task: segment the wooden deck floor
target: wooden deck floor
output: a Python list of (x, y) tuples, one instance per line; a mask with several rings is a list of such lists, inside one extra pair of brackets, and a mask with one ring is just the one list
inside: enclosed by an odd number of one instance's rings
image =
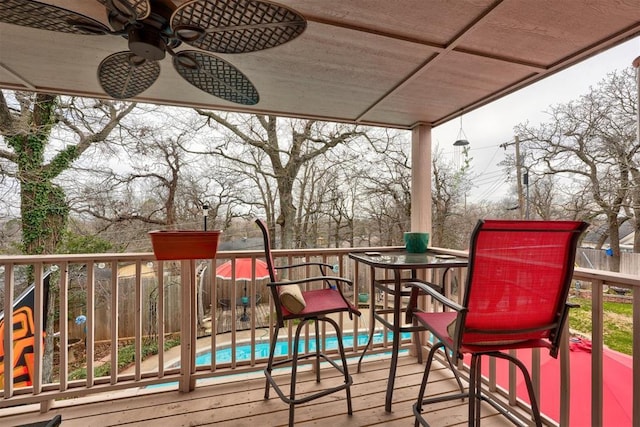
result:
[[(192, 393), (181, 393), (174, 389), (166, 391), (134, 390), (112, 394), (109, 400), (96, 401), (97, 396), (57, 403), (47, 414), (29, 413), (0, 418), (0, 425), (20, 425), (52, 418), (61, 413), (64, 427), (145, 426), (280, 426), (288, 424), (288, 408), (272, 390), (270, 400), (263, 399), (265, 381), (261, 372), (246, 378), (227, 377), (226, 382), (207, 385), (199, 385)], [(346, 415), (346, 405), (344, 392), (331, 395), (298, 407), (295, 414), (295, 426), (406, 426), (413, 425), (412, 406), (416, 397), (423, 368), (413, 357), (403, 355), (400, 359), (393, 401), (393, 413), (384, 412), (384, 397), (389, 359), (373, 359), (363, 364), (363, 372), (355, 374), (355, 366), (351, 367), (354, 380), (352, 395), (354, 412), (352, 416)], [(435, 426), (457, 426), (466, 425), (467, 409), (466, 402), (455, 401), (433, 405), (429, 409), (428, 420)], [(441, 368), (434, 371), (430, 376), (429, 395), (455, 390), (456, 384), (448, 369)], [(490, 427), (511, 425), (503, 416), (497, 416), (492, 409), (483, 407), (483, 426)], [(298, 375), (306, 387), (316, 386), (310, 372)], [(340, 380), (330, 370), (320, 384)], [(285, 384), (288, 377), (282, 377)]]

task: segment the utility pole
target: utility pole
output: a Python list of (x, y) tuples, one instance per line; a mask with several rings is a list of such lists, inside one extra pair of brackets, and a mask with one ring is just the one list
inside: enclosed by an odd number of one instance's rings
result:
[[(528, 192), (528, 170), (525, 171), (524, 178), (522, 172), (523, 164), (520, 152), (520, 140), (518, 135), (516, 135), (514, 140), (515, 150), (515, 156), (516, 176), (517, 186), (518, 204), (520, 219), (529, 219)], [(511, 143), (504, 143), (499, 146), (506, 150), (507, 146), (511, 145)], [(523, 183), (527, 188), (526, 205), (525, 202), (525, 197), (523, 187)]]
[(522, 160), (520, 154), (520, 140), (518, 134), (515, 137), (515, 157), (516, 163), (517, 183), (517, 187), (518, 199), (519, 207), (520, 219), (525, 219), (525, 199), (523, 190), (522, 169)]

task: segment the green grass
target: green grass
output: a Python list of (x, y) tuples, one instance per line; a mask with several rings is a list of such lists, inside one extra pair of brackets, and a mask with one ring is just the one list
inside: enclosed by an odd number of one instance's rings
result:
[[(632, 323), (632, 305), (623, 303), (611, 302), (603, 302), (604, 311), (603, 315), (604, 325), (604, 344), (614, 350), (631, 355), (632, 349), (632, 338), (633, 334)], [(569, 325), (571, 329), (590, 336), (592, 332), (592, 323), (591, 318), (592, 304), (590, 299), (572, 298), (570, 301), (581, 305), (579, 308), (570, 309), (569, 321)]]
[[(126, 368), (135, 362), (135, 349), (134, 345), (126, 345), (119, 348), (118, 353), (118, 368), (122, 369)], [(157, 341), (144, 342), (141, 350), (142, 356), (142, 360), (150, 356), (158, 354)], [(111, 366), (108, 362), (95, 368), (94, 369), (94, 377), (107, 376), (111, 374)], [(75, 370), (69, 373), (69, 380), (86, 379), (86, 366)], [(167, 339), (164, 344), (165, 351), (180, 344), (179, 339)]]

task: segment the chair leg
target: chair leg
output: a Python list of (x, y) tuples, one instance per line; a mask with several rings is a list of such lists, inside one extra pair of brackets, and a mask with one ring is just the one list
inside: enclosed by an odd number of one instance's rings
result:
[(320, 346), (319, 329), (318, 325), (316, 325), (315, 332), (316, 351), (315, 354), (315, 364), (314, 368), (316, 372), (316, 382), (319, 383), (320, 381), (320, 354), (321, 350)]
[(482, 390), (482, 371), (481, 367), (482, 361), (481, 355), (477, 355), (477, 363), (474, 374), (475, 376), (474, 404), (475, 408), (475, 426), (480, 427), (481, 414)]
[(277, 342), (278, 338), (279, 327), (276, 321), (273, 332), (271, 336), (270, 350), (269, 355), (267, 366), (265, 369), (265, 373), (267, 378), (266, 381), (264, 398), (269, 399), (270, 386), (269, 377), (272, 371), (273, 367), (273, 361)]
[(537, 427), (542, 427), (542, 421), (539, 408), (533, 387), (532, 381), (529, 372), (524, 363), (515, 357), (509, 355), (504, 353), (494, 353), (493, 356), (505, 359), (515, 364), (519, 368), (523, 375), (527, 389), (530, 401), (532, 416), (533, 414), (533, 419)]
[[(537, 427), (543, 426), (538, 404), (533, 388), (531, 378), (525, 365), (518, 359), (508, 354), (497, 351), (492, 352), (473, 354), (471, 363), (470, 374), (470, 386), (469, 391), (470, 395), (469, 418), (469, 426), (471, 426), (472, 421), (475, 417), (475, 425), (480, 426), (480, 402), (484, 400), (512, 422), (517, 425), (521, 424), (521, 420), (512, 413), (507, 406), (494, 400), (487, 396), (482, 394), (482, 388), (481, 365), (480, 360), (482, 355), (500, 358), (512, 363), (522, 372), (530, 399), (532, 416), (534, 422)], [(471, 402), (472, 398), (475, 403)]]
[[(333, 326), (336, 332), (336, 336), (338, 343), (338, 348), (341, 359), (344, 378), (346, 395), (348, 415), (352, 415), (353, 411), (352, 409), (352, 405), (350, 387), (352, 380), (349, 374), (348, 370), (348, 366), (344, 349), (343, 341), (342, 336), (342, 332), (338, 324), (332, 319), (327, 317), (322, 320), (326, 321)], [(318, 329), (316, 327), (316, 332)]]
[(475, 426), (479, 427), (481, 418), (480, 414), (481, 408), (480, 408), (482, 393), (481, 388), (482, 384), (481, 373), (481, 354), (472, 354), (469, 376), (469, 391), (468, 414), (468, 425), (471, 427)]
[[(420, 331), (416, 331), (413, 333), (413, 337), (415, 344), (415, 348), (416, 354), (418, 361), (419, 365), (423, 363), (422, 356), (422, 348), (420, 336)], [(414, 317), (413, 321), (413, 325), (416, 326), (418, 325), (417, 319)]]
[[(292, 344), (293, 346), (292, 360), (291, 373), (291, 379), (289, 399), (289, 427), (294, 427), (294, 413), (296, 401), (295, 402), (296, 392), (297, 372), (299, 348), (299, 341), (302, 330), (304, 326), (308, 321), (308, 319), (304, 319), (297, 326), (294, 340)], [(317, 324), (316, 329), (317, 331)]]
[(458, 370), (456, 365), (454, 361), (451, 356), (450, 352), (445, 348), (443, 348), (444, 353), (450, 367), (457, 383), (461, 393), (464, 393), (464, 387), (460, 378)]
[(474, 421), (475, 417), (475, 397), (476, 385), (475, 383), (476, 379), (477, 355), (473, 354), (471, 360), (470, 370), (469, 377), (469, 391), (468, 414), (468, 424), (470, 427), (473, 426)]
[(432, 346), (428, 354), (423, 375), (423, 377), (418, 396), (417, 401), (413, 406), (413, 410), (415, 417), (415, 421), (414, 425), (417, 427), (420, 425), (428, 425), (424, 419), (421, 414), (422, 410), (422, 406), (423, 402), (429, 375), (433, 359), (434, 356), (438, 349), (445, 346), (441, 343), (443, 342), (439, 342)]
[[(278, 332), (277, 325), (273, 335), (268, 363), (264, 371), (267, 378), (267, 383), (265, 391), (265, 398), (268, 398), (270, 387), (273, 387), (278, 396), (289, 406), (289, 426), (294, 427), (294, 409), (296, 404), (302, 404), (344, 389), (346, 393), (348, 414), (352, 415), (352, 406), (350, 388), (352, 380), (348, 372), (348, 367), (340, 328), (336, 321), (327, 317), (302, 318), (296, 329), (293, 345), (292, 356), (285, 360), (274, 362), (274, 358)], [(344, 375), (344, 384), (319, 391), (296, 399), (297, 368), (299, 364), (299, 359), (312, 359), (311, 361), (316, 368), (316, 379), (320, 383), (320, 359), (323, 359)], [(332, 325), (336, 332), (342, 366), (320, 351), (320, 339), (319, 326), (321, 321), (326, 321)], [(302, 330), (310, 320), (315, 322), (316, 351), (309, 354), (299, 355), (299, 344)], [(271, 374), (274, 367), (290, 364), (291, 372), (289, 394), (285, 394)]]

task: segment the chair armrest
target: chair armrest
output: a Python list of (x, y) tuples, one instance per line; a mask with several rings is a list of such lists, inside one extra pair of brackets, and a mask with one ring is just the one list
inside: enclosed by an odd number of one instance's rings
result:
[(418, 296), (421, 294), (427, 294), (445, 306), (457, 312), (462, 312), (466, 310), (464, 307), (446, 297), (433, 287), (421, 282), (409, 282), (405, 285), (411, 289), (411, 293), (406, 313), (406, 322), (411, 323), (413, 319), (413, 313), (418, 310), (417, 303)]
[(312, 266), (318, 266), (322, 274), (325, 275), (325, 271), (324, 269), (325, 267), (331, 269), (333, 269), (333, 265), (327, 264), (328, 263), (314, 262), (305, 262), (307, 263), (303, 263), (281, 266), (276, 266), (275, 269), (277, 270), (281, 270), (301, 267)]
[(334, 281), (337, 283), (341, 282), (349, 286), (352, 286), (352, 281), (348, 279), (343, 278), (334, 276), (314, 276), (316, 277), (311, 277), (300, 279), (294, 280), (290, 280), (278, 282), (271, 282), (266, 285), (269, 286), (283, 286), (295, 284), (301, 284), (313, 282), (318, 281), (325, 281), (329, 280)]

